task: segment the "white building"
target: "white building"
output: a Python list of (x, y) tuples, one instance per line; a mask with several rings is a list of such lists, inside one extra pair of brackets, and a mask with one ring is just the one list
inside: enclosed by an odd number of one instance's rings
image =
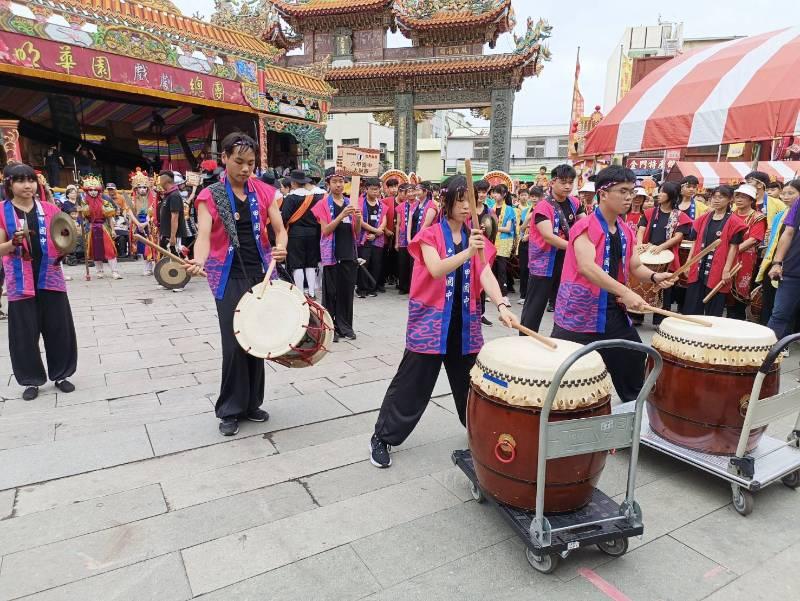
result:
[(380, 149), (382, 153), (382, 161), (389, 160), (389, 156), (394, 150), (394, 129), (381, 125), (374, 120), (371, 113), (336, 114), (332, 113), (328, 117), (328, 122), (325, 134), (325, 168), (335, 167), (338, 146), (353, 146), (368, 148)]
[[(569, 124), (553, 125), (517, 126), (512, 128), (510, 175), (528, 178), (535, 177), (540, 167), (545, 166), (549, 170), (557, 165), (567, 161)], [(449, 137), (446, 149), (445, 168), (446, 175), (464, 171), (464, 159), (468, 158), (472, 159), (473, 172), (477, 174), (485, 173), (488, 167), (489, 151), (489, 127), (463, 127), (455, 130)]]

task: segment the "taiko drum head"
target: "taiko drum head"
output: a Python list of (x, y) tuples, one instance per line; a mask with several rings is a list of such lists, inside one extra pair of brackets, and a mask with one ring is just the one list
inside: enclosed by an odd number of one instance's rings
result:
[[(510, 405), (541, 408), (556, 370), (572, 354), (583, 346), (569, 341), (557, 340), (557, 349), (551, 351), (530, 338), (517, 336), (495, 339), (484, 345), (471, 372), (472, 385), (488, 395), (497, 398)], [(601, 356), (595, 351), (579, 359), (569, 370), (563, 379), (553, 404), (553, 410), (572, 410), (593, 406), (611, 394), (611, 381)]]
[(664, 250), (657, 254), (649, 251), (641, 253), (639, 257), (642, 263), (648, 266), (666, 266), (673, 262), (674, 256), (673, 252), (668, 250)]
[(697, 316), (712, 323), (712, 328), (671, 317), (662, 321), (652, 340), (653, 348), (677, 358), (699, 364), (741, 367), (760, 367), (777, 338), (772, 330), (759, 324), (745, 321), (713, 316)]
[(266, 284), (260, 283), (244, 294), (237, 306), (233, 320), (234, 334), (241, 347), (249, 354), (258, 358), (269, 359), (282, 356), (289, 352), (301, 342), (306, 334), (310, 319), (310, 311), (304, 295), (296, 286), (281, 280), (274, 280)]

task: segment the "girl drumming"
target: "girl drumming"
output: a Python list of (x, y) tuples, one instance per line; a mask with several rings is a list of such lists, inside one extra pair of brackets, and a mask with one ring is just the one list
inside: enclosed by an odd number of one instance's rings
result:
[[(509, 327), (518, 321), (503, 300), (499, 285), (490, 268), (496, 251), (479, 229), (468, 230), (466, 224), (471, 212), (466, 197), (467, 180), (461, 175), (448, 179), (443, 186), (443, 214), (446, 218), (421, 232), (409, 245), (409, 251), (415, 260), (410, 293), (408, 327), (405, 352), (397, 372), (385, 395), (370, 444), (370, 460), (376, 467), (385, 468), (391, 466), (390, 447), (402, 444), (420, 420), (430, 398), (442, 365), (446, 370), (460, 420), (465, 425), (470, 371), (483, 344), (481, 329), (480, 294), (483, 289), (499, 309), (501, 321)], [(483, 248), (486, 262), (481, 261), (479, 252)]]

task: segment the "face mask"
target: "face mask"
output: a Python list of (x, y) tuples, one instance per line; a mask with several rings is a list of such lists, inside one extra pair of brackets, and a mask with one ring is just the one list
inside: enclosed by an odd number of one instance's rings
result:
[(188, 198), (189, 194), (188, 195), (188, 191), (182, 191), (180, 192), (181, 196), (184, 200)]

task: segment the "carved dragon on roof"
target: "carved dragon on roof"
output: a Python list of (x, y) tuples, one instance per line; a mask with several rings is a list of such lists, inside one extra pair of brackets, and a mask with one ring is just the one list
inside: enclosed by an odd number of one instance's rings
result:
[(551, 51), (547, 46), (542, 44), (543, 41), (551, 37), (551, 33), (553, 28), (548, 22), (541, 18), (535, 22), (530, 16), (527, 21), (527, 26), (525, 34), (521, 36), (514, 35), (515, 46), (514, 54), (526, 54), (537, 48), (539, 57), (543, 60), (551, 60)]
[(396, 0), (394, 4), (396, 10), (399, 14), (418, 19), (425, 19), (442, 12), (461, 13), (468, 12), (476, 15), (480, 15), (496, 9), (506, 1), (504, 0)]
[(236, 30), (261, 39), (280, 48), (289, 49), (299, 47), (302, 43), (302, 37), (294, 32), (289, 25), (282, 21), (278, 12), (269, 0), (214, 0), (215, 11), (210, 20), (213, 24)]

